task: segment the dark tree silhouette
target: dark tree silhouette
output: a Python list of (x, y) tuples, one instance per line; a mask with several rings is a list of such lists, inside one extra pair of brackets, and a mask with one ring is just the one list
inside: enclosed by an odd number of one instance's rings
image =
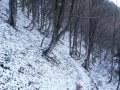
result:
[(17, 0), (9, 0), (9, 20), (8, 21), (11, 26), (15, 27), (16, 26), (16, 22), (17, 10)]

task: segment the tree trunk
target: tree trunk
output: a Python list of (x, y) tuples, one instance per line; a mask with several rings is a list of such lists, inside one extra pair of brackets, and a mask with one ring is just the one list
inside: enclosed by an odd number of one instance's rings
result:
[(54, 34), (52, 38), (52, 39), (49, 45), (48, 50), (47, 48), (44, 52), (43, 50), (43, 53), (45, 56), (47, 55), (53, 50), (57, 43), (59, 39), (57, 38), (59, 37), (54, 37)]
[(95, 31), (97, 24), (97, 20), (95, 19), (90, 19), (89, 33), (88, 41), (88, 45), (87, 54), (86, 64), (85, 67), (86, 65), (86, 70), (88, 70), (89, 66), (90, 55), (92, 51), (93, 43), (93, 39)]
[(25, 10), (25, 2), (27, 1), (23, 0), (22, 1), (22, 12), (26, 11)]
[(8, 21), (11, 26), (15, 27), (16, 26), (16, 22), (17, 10), (17, 0), (9, 0), (9, 20)]
[(58, 2), (60, 1), (59, 0), (55, 0), (55, 8), (54, 6), (55, 10), (55, 14), (53, 23), (54, 27), (53, 25), (54, 29), (53, 32), (52, 39), (47, 50), (43, 51), (44, 56), (45, 55), (48, 55), (54, 48), (61, 37), (68, 31), (67, 28), (70, 22), (70, 20), (73, 8), (73, 0), (72, 1), (72, 3), (70, 11), (70, 15), (69, 15), (67, 24), (64, 29), (60, 32), (60, 30), (62, 23), (61, 18), (64, 16), (62, 15), (64, 12), (64, 7), (65, 3), (64, 0), (61, 0), (61, 2), (60, 0), (61, 4), (60, 6)]

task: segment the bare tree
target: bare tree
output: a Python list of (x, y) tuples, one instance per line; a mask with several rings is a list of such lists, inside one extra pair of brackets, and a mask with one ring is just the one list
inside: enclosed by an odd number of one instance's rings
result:
[(9, 0), (9, 20), (8, 21), (11, 26), (15, 27), (16, 26), (16, 22), (17, 10), (17, 0)]
[[(95, 32), (95, 31), (97, 27), (99, 20), (99, 18), (90, 18), (89, 21), (89, 25), (88, 38), (88, 44), (87, 53), (87, 57), (85, 63), (85, 67), (87, 71), (89, 67), (89, 63), (91, 62), (89, 62), (91, 51), (92, 53), (93, 46), (94, 40), (93, 42), (94, 38), (93, 40)], [(102, 6), (101, 8), (102, 4), (103, 6), (104, 0), (89, 0), (89, 17), (95, 17), (100, 15), (101, 14), (101, 10)]]
[(63, 14), (65, 10), (64, 11), (65, 5), (65, 0), (55, 0), (54, 9), (55, 12), (53, 22), (54, 27), (53, 25), (54, 28), (51, 42), (50, 43), (48, 49), (47, 49), (44, 51), (43, 52), (44, 55), (48, 55), (53, 49), (54, 48), (61, 37), (62, 36), (64, 35), (66, 31), (68, 31), (67, 27), (68, 27), (72, 13), (74, 0), (71, 1), (71, 3), (69, 15), (66, 25), (67, 26), (63, 26), (65, 27), (61, 30), (63, 31), (60, 31), (61, 27), (63, 23), (63, 20), (60, 19), (63, 19), (64, 15), (63, 17)]

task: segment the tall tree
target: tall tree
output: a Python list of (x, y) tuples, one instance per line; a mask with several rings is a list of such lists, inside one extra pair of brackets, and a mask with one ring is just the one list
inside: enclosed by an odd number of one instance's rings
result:
[(99, 17), (98, 19), (98, 15), (100, 18), (100, 16), (102, 12), (104, 1), (105, 0), (89, 0), (89, 23), (88, 38), (88, 44), (87, 53), (87, 57), (85, 62), (85, 66), (86, 70), (88, 70), (90, 62), (90, 55), (93, 49), (93, 45), (94, 41), (92, 40), (94, 40), (94, 36), (96, 31), (97, 25), (98, 27), (98, 23), (100, 19)]
[(16, 22), (17, 10), (17, 0), (9, 0), (9, 20), (8, 21), (11, 26), (15, 27), (16, 26)]
[[(61, 28), (61, 27), (63, 23), (64, 20), (61, 20), (64, 18), (65, 8), (65, 0), (55, 0), (54, 9), (55, 15), (54, 13), (53, 26), (54, 30), (53, 31), (52, 39), (49, 45), (48, 49), (47, 49), (44, 51), (43, 52), (44, 55), (48, 55), (54, 48), (61, 37), (62, 36), (64, 35), (66, 31), (68, 31), (67, 27), (68, 27), (72, 13), (74, 0), (71, 0), (70, 10), (69, 11), (69, 15), (66, 25), (65, 24), (64, 28)], [(60, 30), (61, 29), (62, 29), (62, 31)]]

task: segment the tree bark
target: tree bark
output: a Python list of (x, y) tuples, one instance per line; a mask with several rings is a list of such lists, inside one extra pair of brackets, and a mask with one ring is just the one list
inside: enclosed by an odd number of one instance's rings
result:
[(16, 24), (16, 20), (17, 12), (17, 0), (9, 0), (9, 21), (8, 19), (9, 24), (15, 28)]

